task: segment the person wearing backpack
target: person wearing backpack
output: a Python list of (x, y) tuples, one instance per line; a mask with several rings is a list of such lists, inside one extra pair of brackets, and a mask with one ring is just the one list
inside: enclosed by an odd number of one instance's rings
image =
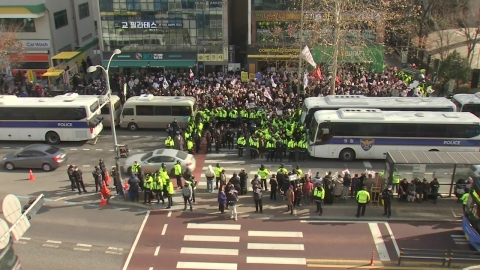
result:
[(236, 205), (238, 201), (238, 195), (237, 191), (233, 188), (232, 188), (228, 191), (227, 195), (228, 205), (230, 206), (231, 214), (230, 218), (235, 220), (236, 222), (237, 218), (237, 210)]
[(262, 196), (262, 186), (260, 185), (254, 185), (253, 190), (253, 196), (255, 204), (256, 211), (254, 212), (258, 213), (260, 210), (260, 213), (263, 213)]

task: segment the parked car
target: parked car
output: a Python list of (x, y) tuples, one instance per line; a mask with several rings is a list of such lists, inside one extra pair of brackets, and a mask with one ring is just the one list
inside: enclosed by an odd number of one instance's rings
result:
[(179, 160), (182, 167), (182, 170), (184, 170), (188, 167), (193, 172), (196, 167), (196, 161), (193, 155), (189, 154), (185, 152), (173, 149), (159, 149), (143, 154), (138, 154), (128, 157), (125, 161), (124, 165), (122, 166), (122, 170), (128, 175), (131, 171), (131, 167), (136, 160), (140, 164), (144, 173), (152, 173), (160, 169), (162, 163), (165, 163), (167, 171), (170, 176), (174, 176), (174, 166)]
[(5, 156), (3, 158), (0, 164), (6, 169), (11, 170), (23, 168), (26, 169), (42, 169), (47, 172), (54, 170), (60, 167), (67, 162), (68, 159), (65, 150), (46, 144), (33, 144), (28, 146), (27, 146)]

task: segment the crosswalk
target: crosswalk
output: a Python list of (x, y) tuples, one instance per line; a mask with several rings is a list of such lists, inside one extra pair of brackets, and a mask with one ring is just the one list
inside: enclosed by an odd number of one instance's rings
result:
[(461, 234), (453, 234), (451, 235), (452, 239), (456, 245), (470, 245), (469, 241), (465, 238), (465, 235)]
[(222, 270), (237, 270), (238, 266), (245, 263), (251, 266), (267, 264), (272, 265), (306, 265), (306, 258), (300, 257), (305, 250), (303, 242), (303, 233), (292, 231), (270, 231), (242, 230), (242, 225), (236, 224), (188, 223), (187, 225), (180, 252), (181, 256), (176, 265), (176, 269), (199, 269)]

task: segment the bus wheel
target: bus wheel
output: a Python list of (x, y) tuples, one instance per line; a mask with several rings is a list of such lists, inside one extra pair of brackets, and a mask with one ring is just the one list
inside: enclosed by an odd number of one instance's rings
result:
[(356, 154), (354, 150), (350, 148), (346, 148), (341, 151), (339, 157), (340, 160), (346, 162), (350, 162), (354, 160), (355, 160)]
[(440, 150), (434, 149), (430, 149), (429, 152), (438, 152)]
[(134, 123), (129, 123), (128, 125), (128, 129), (131, 131), (137, 131), (138, 129), (138, 125)]
[(47, 132), (47, 134), (45, 136), (45, 141), (50, 144), (56, 144), (60, 143), (60, 138), (58, 134), (56, 132), (50, 131), (51, 132)]

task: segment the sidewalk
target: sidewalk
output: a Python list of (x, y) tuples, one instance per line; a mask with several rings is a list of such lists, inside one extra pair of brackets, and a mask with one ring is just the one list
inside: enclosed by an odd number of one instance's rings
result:
[[(402, 221), (445, 222), (460, 221), (462, 214), (462, 205), (458, 203), (456, 198), (440, 198), (435, 206), (432, 202), (414, 203), (400, 203), (395, 199), (392, 203), (392, 215), (389, 219), (383, 216), (383, 206), (367, 206), (365, 217), (355, 218), (357, 205), (354, 199), (341, 200), (331, 205), (324, 205), (322, 217), (317, 215), (315, 205), (309, 205), (305, 206), (302, 201), (301, 206), (296, 208), (293, 215), (284, 211), (288, 208), (279, 196), (276, 201), (269, 200), (269, 192), (265, 192), (263, 199), (263, 214), (255, 213), (255, 207), (251, 193), (240, 197), (237, 208), (240, 217), (271, 219), (312, 219), (348, 221)], [(194, 206), (194, 212), (198, 213), (213, 214), (219, 214), (217, 200), (217, 193), (208, 193), (199, 191), (196, 197), (197, 202)], [(143, 195), (141, 194), (141, 199), (139, 203), (126, 201), (120, 196), (112, 197), (109, 203), (113, 205), (120, 205), (126, 207), (138, 207), (150, 210), (165, 210), (166, 205), (152, 203), (151, 205), (143, 204)], [(183, 211), (183, 200), (178, 193), (174, 195), (174, 206), (169, 210), (176, 211)]]

